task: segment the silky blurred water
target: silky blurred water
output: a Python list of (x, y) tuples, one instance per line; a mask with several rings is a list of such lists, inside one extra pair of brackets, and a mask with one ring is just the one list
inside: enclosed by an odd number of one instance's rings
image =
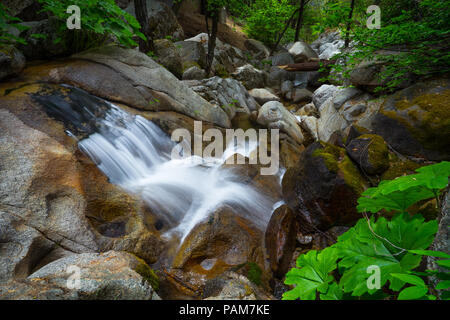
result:
[(158, 126), (142, 117), (131, 115), (111, 104), (111, 108), (104, 118), (98, 119), (97, 132), (79, 142), (79, 146), (98, 166), (111, 182), (120, 186), (130, 193), (139, 195), (155, 214), (159, 215), (170, 227), (165, 236), (175, 234), (183, 240), (198, 223), (204, 220), (218, 208), (224, 205), (234, 208), (236, 212), (264, 230), (269, 220), (277, 199), (271, 199), (251, 185), (245, 184), (235, 171), (222, 167), (226, 159), (236, 152), (246, 157), (256, 146), (229, 145), (220, 159), (214, 158), (203, 159), (197, 156), (190, 156), (183, 159), (171, 159), (170, 155), (175, 144)]

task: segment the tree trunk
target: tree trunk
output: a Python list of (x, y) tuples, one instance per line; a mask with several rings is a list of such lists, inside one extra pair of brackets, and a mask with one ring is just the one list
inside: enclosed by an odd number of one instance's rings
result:
[(290, 64), (282, 66), (279, 66), (280, 69), (284, 69), (284, 70), (292, 72), (303, 71), (317, 71), (322, 67), (326, 67), (331, 64), (335, 64), (335, 60), (329, 60), (321, 59), (317, 61), (312, 61), (300, 63)]
[(346, 34), (345, 43), (345, 48), (348, 48), (350, 40), (350, 35), (351, 21), (353, 14), (355, 2), (355, 0), (352, 0), (349, 14), (348, 18)]
[(215, 49), (218, 30), (218, 28), (219, 12), (217, 11), (212, 14), (211, 18), (212, 22), (212, 26), (211, 33), (209, 29), (208, 18), (208, 13), (205, 17), (206, 23), (206, 27), (208, 34), (208, 48), (205, 71), (207, 76), (209, 76), (211, 72)]
[(286, 24), (285, 28), (284, 29), (278, 38), (276, 42), (272, 48), (271, 53), (270, 51), (270, 55), (271, 57), (277, 48), (279, 44), (285, 33), (291, 24), (295, 15), (299, 10), (298, 8), (297, 10), (293, 12), (293, 13)]
[(294, 40), (295, 42), (299, 41), (300, 30), (302, 25), (303, 14), (305, 3), (306, 0), (300, 0), (300, 3), (299, 14), (296, 26), (296, 31)]
[(151, 34), (151, 30), (149, 30), (149, 23), (148, 19), (147, 10), (146, 0), (134, 0), (136, 18), (141, 26), (141, 32), (147, 37), (147, 42), (139, 38), (139, 50), (144, 53), (148, 53), (150, 51), (154, 49), (152, 36)]

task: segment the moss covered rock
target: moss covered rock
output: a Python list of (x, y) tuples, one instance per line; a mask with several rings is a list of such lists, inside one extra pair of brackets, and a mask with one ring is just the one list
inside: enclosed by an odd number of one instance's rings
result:
[(450, 159), (450, 81), (446, 79), (424, 82), (415, 84), (390, 96), (386, 99), (379, 112), (374, 119), (373, 124), (373, 128), (375, 132), (383, 137), (394, 149), (401, 153), (405, 154), (437, 161)]
[(389, 152), (385, 141), (381, 136), (372, 134), (364, 134), (350, 141), (346, 147), (347, 152), (350, 158), (367, 174), (372, 175), (381, 174), (389, 168)]
[(366, 182), (356, 166), (347, 155), (344, 148), (337, 147), (323, 142), (316, 142), (308, 147), (302, 154), (298, 165), (287, 170), (282, 182), (283, 196), (285, 201), (298, 216), (300, 220), (300, 228), (302, 232), (308, 233), (317, 229), (326, 230), (335, 225), (345, 225), (350, 224), (361, 217), (356, 210), (357, 199), (366, 187)]

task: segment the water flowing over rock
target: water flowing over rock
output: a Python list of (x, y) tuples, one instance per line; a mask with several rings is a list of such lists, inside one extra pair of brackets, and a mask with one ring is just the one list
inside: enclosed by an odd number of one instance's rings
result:
[(318, 39), (313, 42), (311, 46), (318, 54), (320, 59), (325, 59), (329, 60), (335, 55), (341, 53), (341, 49), (343, 48), (344, 44), (344, 40), (341, 39), (339, 31), (333, 31), (327, 32), (321, 34)]
[[(209, 214), (221, 204), (239, 205), (240, 208), (244, 208), (242, 213), (254, 217), (259, 227), (263, 228), (269, 218), (271, 205), (271, 201), (258, 193), (256, 189), (236, 182), (234, 174), (226, 170), (221, 170), (221, 165), (234, 151), (245, 154), (246, 150), (241, 145), (227, 150), (222, 158), (202, 159), (195, 156), (182, 159), (171, 159), (171, 152), (175, 144), (154, 124), (139, 116), (133, 116), (112, 105), (98, 118), (82, 110), (80, 105), (73, 105), (71, 110), (65, 109), (68, 114), (66, 121), (83, 117), (92, 125), (90, 135), (79, 143), (80, 149), (89, 155), (111, 182), (119, 185), (129, 192), (141, 196), (151, 210), (155, 214), (164, 222), (165, 230), (170, 229), (170, 233), (178, 235), (183, 239), (195, 225), (206, 219)], [(259, 203), (260, 207), (255, 208), (255, 203)], [(90, 103), (98, 103), (95, 99)], [(200, 179), (202, 184), (196, 183)], [(45, 99), (41, 102), (45, 104)]]

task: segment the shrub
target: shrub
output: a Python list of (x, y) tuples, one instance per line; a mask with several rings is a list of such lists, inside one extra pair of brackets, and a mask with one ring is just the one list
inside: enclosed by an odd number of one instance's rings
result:
[[(381, 182), (378, 187), (367, 189), (358, 201), (358, 211), (363, 213), (364, 218), (337, 239), (337, 243), (321, 251), (312, 250), (299, 256), (296, 262), (296, 268), (292, 268), (286, 275), (285, 284), (296, 285), (293, 289), (284, 293), (283, 299), (288, 300), (298, 299), (311, 300), (318, 298), (322, 300), (361, 299), (379, 299), (386, 298), (403, 300), (412, 299), (436, 299), (435, 292), (440, 291), (442, 299), (449, 299), (450, 273), (434, 270), (418, 271), (423, 256), (432, 256), (443, 259), (436, 261), (441, 268), (450, 269), (450, 255), (441, 252), (426, 250), (431, 244), (438, 228), (436, 220), (426, 222), (420, 213), (411, 216), (405, 211), (416, 202), (435, 197), (439, 199), (440, 191), (447, 186), (450, 173), (450, 161), (437, 164), (416, 169), (417, 174), (400, 177), (393, 180)], [(373, 266), (379, 269), (380, 280), (378, 289), (367, 285)], [(422, 277), (433, 276), (441, 280), (436, 286), (427, 285)], [(391, 220), (375, 214), (383, 212), (395, 213)], [(370, 217), (366, 213), (374, 213)]]

